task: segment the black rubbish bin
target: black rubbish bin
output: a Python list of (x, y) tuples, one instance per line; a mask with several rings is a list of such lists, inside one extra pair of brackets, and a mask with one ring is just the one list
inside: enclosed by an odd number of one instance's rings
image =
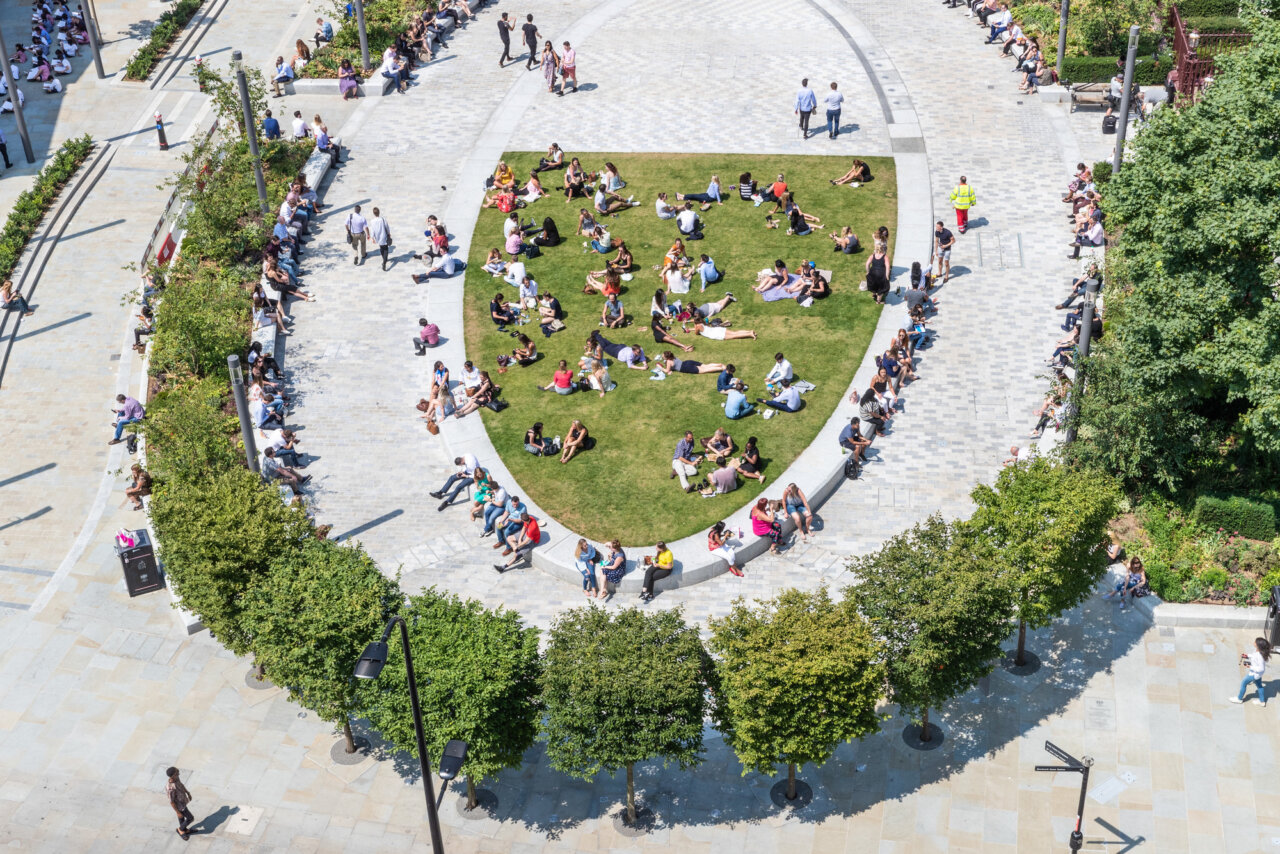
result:
[(1271, 590), (1267, 616), (1264, 626), (1264, 635), (1273, 647), (1280, 643), (1280, 586), (1273, 586)]
[(125, 547), (117, 543), (116, 551), (121, 561), (124, 578), (129, 595), (133, 597), (160, 589), (164, 584), (156, 561), (152, 544), (145, 529), (131, 532), (136, 543), (130, 547)]

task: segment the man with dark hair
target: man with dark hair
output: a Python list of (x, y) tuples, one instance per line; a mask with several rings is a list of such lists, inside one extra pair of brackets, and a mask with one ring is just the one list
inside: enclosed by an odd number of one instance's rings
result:
[(533, 16), (531, 13), (526, 15), (526, 23), (522, 25), (522, 30), (525, 43), (529, 50), (529, 55), (526, 67), (527, 70), (531, 70), (536, 62), (539, 58), (538, 47), (538, 43), (540, 36), (537, 26), (533, 23)]
[(190, 835), (189, 825), (194, 821), (194, 817), (187, 806), (192, 799), (191, 793), (180, 780), (180, 772), (178, 768), (172, 766), (166, 769), (166, 793), (171, 807), (178, 816), (179, 824), (176, 833), (186, 841)]
[(443, 499), (437, 509), (441, 511), (455, 500), (474, 480), (474, 473), (479, 467), (479, 463), (474, 454), (468, 453), (455, 459), (453, 463), (461, 468), (451, 475), (440, 489), (430, 493), (432, 498)]
[(146, 412), (138, 400), (119, 393), (114, 400), (121, 405), (119, 409), (113, 410), (116, 414), (115, 431), (113, 439), (108, 442), (109, 446), (123, 442), (122, 435), (126, 425), (141, 422)]
[(504, 572), (529, 557), (532, 549), (538, 545), (541, 539), (541, 532), (537, 519), (525, 512), (520, 515), (519, 538), (515, 541), (514, 548), (508, 544), (501, 554), (511, 556), (506, 564), (494, 564), (493, 568), (500, 574)]

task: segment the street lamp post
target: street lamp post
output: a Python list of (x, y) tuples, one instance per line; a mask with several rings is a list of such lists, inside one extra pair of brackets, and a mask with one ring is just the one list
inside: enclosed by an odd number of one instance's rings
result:
[(97, 77), (102, 80), (106, 76), (104, 70), (99, 47), (101, 43), (98, 34), (97, 26), (93, 16), (82, 4), (79, 8), (83, 15), (86, 26), (88, 30), (89, 39)]
[(257, 189), (262, 213), (265, 214), (270, 210), (257, 139), (257, 133), (248, 91), (247, 81), (243, 66), (242, 52), (234, 49), (231, 59), (231, 64), (235, 72), (242, 106), (245, 132), (254, 166)]
[(1137, 47), (1139, 38), (1140, 28), (1134, 24), (1130, 29), (1124, 76), (1123, 89), (1121, 101), (1121, 111), (1117, 128), (1117, 137), (1112, 166), (1113, 175), (1118, 174), (1123, 156), (1123, 151), (1126, 138)]
[(1064, 74), (1062, 70), (1064, 59), (1068, 24), (1069, 10), (1069, 0), (1061, 0), (1060, 21), (1060, 26), (1055, 69), (1060, 77)]
[(356, 13), (360, 48), (361, 50), (362, 72), (366, 74), (370, 69), (369, 52), (364, 10), (363, 0), (354, 0), (354, 4)]
[(11, 64), (7, 59), (8, 53), (4, 43), (2, 31), (0, 33), (0, 66), (3, 66), (3, 76), (11, 102), (13, 106), (16, 123), (24, 150), (24, 154), (28, 163), (33, 163), (35, 159), (24, 117), (22, 104), (12, 75)]
[[(1093, 322), (1097, 297), (1101, 283), (1096, 276), (1086, 280), (1084, 297), (1081, 310), (1076, 365), (1088, 357), (1091, 347)], [(1083, 382), (1077, 370), (1077, 378), (1071, 389), (1068, 419), (1071, 424), (1065, 437), (1065, 442), (1069, 444), (1076, 439), (1076, 427), (1083, 388)]]
[(238, 355), (232, 354), (227, 357), (233, 392), (240, 423), (247, 463), (249, 470), (258, 473), (259, 469), (252, 425), (249, 412), (242, 372)]
[[(354, 676), (359, 679), (373, 680), (379, 677), (388, 659), (388, 640), (394, 625), (399, 624), (406, 670), (420, 768), (423, 779), (433, 854), (445, 854), (440, 828), (428, 754), (406, 623), (402, 617), (395, 615), (388, 620), (381, 639), (368, 645), (354, 668)], [(451, 740), (446, 747), (441, 762), (440, 774), (445, 785), (457, 775), (466, 756), (467, 746), (462, 740)]]

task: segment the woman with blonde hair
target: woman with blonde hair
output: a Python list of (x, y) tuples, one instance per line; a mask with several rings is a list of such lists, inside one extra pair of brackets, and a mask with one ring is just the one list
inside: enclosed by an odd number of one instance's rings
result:
[(601, 557), (597, 549), (584, 538), (580, 538), (574, 552), (574, 558), (575, 566), (582, 576), (584, 595), (589, 597), (598, 596), (599, 590), (595, 572), (596, 567), (601, 561)]

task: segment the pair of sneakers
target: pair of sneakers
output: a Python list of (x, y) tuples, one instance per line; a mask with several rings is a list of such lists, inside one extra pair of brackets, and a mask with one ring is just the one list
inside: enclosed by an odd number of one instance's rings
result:
[[(1233, 696), (1228, 699), (1233, 704), (1242, 704), (1246, 701), (1235, 696)], [(1267, 704), (1263, 700), (1256, 698), (1254, 700), (1254, 704), (1265, 708)]]

